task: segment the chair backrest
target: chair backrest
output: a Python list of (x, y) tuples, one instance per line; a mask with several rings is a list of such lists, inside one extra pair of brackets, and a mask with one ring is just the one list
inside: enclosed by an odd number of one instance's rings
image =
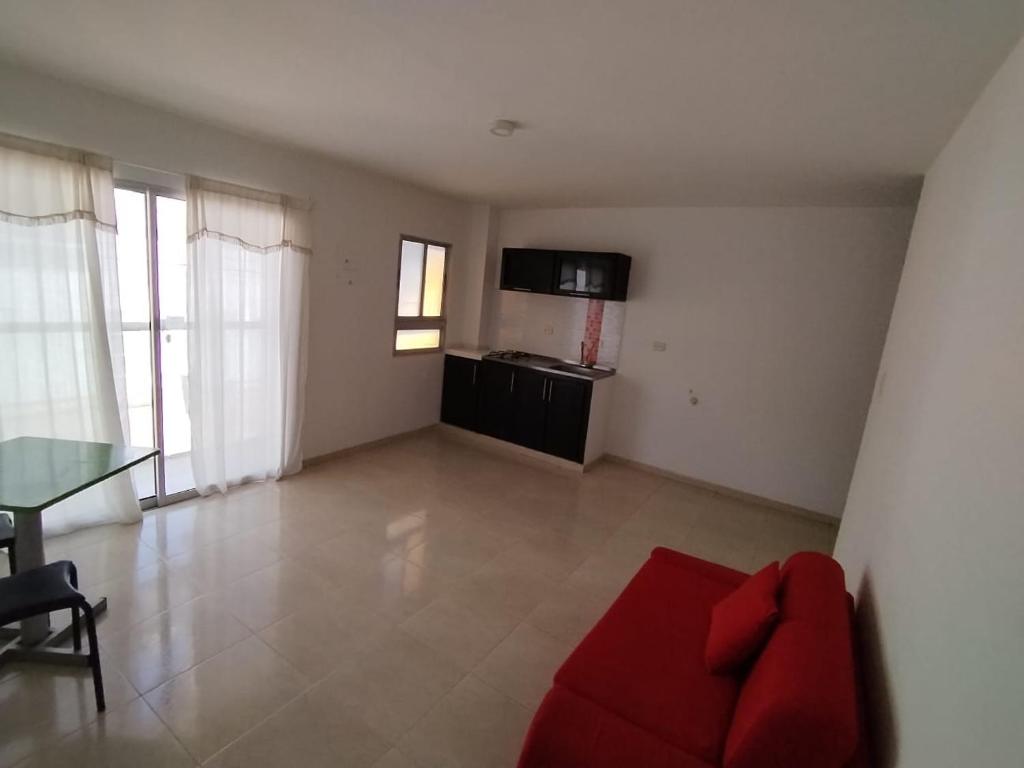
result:
[(858, 737), (857, 685), (850, 617), (842, 569), (832, 558), (816, 553), (802, 553), (792, 556), (782, 570), (779, 623), (743, 682), (725, 747), (723, 765), (728, 768), (840, 768), (847, 764), (857, 748)]

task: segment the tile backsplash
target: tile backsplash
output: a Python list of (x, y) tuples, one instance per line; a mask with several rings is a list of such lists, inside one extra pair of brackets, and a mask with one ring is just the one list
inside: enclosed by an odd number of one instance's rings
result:
[[(580, 356), (580, 345), (586, 331), (588, 299), (498, 290), (491, 346), (496, 349), (516, 349), (563, 359), (578, 360)], [(617, 367), (625, 316), (625, 303), (607, 301), (604, 305), (600, 341), (597, 351), (597, 363)]]

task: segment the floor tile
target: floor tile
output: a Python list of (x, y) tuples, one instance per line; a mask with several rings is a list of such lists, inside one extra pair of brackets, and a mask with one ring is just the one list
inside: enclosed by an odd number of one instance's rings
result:
[(331, 706), (330, 700), (301, 695), (233, 742), (203, 765), (213, 768), (278, 768), (283, 765), (305, 768), (365, 768), (371, 766), (389, 750), (390, 744), (355, 717), (344, 710)]
[(146, 701), (196, 760), (202, 762), (263, 720), (303, 691), (309, 685), (302, 675), (257, 637), (250, 637), (174, 678), (145, 695)]
[(609, 607), (609, 602), (573, 588), (568, 585), (564, 585), (543, 600), (524, 620), (527, 624), (565, 642), (575, 645), (590, 631)]
[(531, 716), (527, 709), (470, 675), (457, 686), (399, 742), (398, 748), (422, 768), (508, 768), (516, 763)]
[(474, 610), (458, 603), (449, 597), (443, 596), (402, 622), (400, 627), (411, 635), (467, 671), (499, 644), (516, 625), (516, 620), (500, 611), (489, 610), (488, 606), (479, 605)]
[(554, 674), (572, 651), (573, 645), (557, 639), (527, 624), (521, 624), (506, 637), (495, 649), (474, 668), (473, 674), (507, 696), (533, 711), (551, 686)]
[(259, 636), (312, 681), (320, 680), (344, 663), (351, 655), (374, 641), (378, 635), (394, 626), (394, 620), (335, 594), (331, 594), (324, 605), (299, 611), (261, 630)]
[(233, 535), (171, 558), (167, 562), (168, 568), (185, 574), (206, 591), (214, 591), (282, 559), (282, 554), (265, 543), (262, 539), (251, 532)]
[(65, 737), (55, 744), (20, 764), (18, 768), (61, 768), (72, 766), (79, 768), (189, 768), (198, 765), (144, 701), (140, 698), (123, 706), (108, 710), (103, 717)]
[(277, 562), (244, 577), (225, 587), (222, 592), (225, 603), (233, 615), (253, 631), (258, 631), (300, 610), (324, 606), (328, 601), (328, 592), (333, 588), (330, 583), (290, 560)]
[(185, 574), (173, 572), (162, 563), (157, 564), (94, 585), (82, 584), (82, 590), (90, 600), (94, 601), (102, 597), (107, 597), (107, 610), (97, 618), (97, 629), (101, 640), (176, 606), (189, 602), (202, 594), (202, 589)]
[[(85, 668), (59, 667), (20, 663), (5, 668), (19, 671), (0, 683), (0, 766), (6, 768), (102, 716), (97, 712), (91, 672)], [(109, 711), (136, 698), (138, 694), (128, 681), (101, 654), (104, 676), (105, 698)]]
[(307, 696), (319, 706), (342, 709), (361, 719), (382, 738), (396, 740), (425, 714), (463, 675), (462, 670), (435, 651), (396, 628), (380, 638), (373, 647), (351, 656), (332, 674), (313, 688)]
[(144, 693), (249, 636), (250, 631), (230, 614), (228, 604), (220, 596), (208, 595), (176, 607), (108, 637), (100, 645), (112, 661), (131, 681), (137, 690)]
[(396, 749), (391, 749), (379, 760), (373, 764), (372, 768), (418, 768), (413, 762)]

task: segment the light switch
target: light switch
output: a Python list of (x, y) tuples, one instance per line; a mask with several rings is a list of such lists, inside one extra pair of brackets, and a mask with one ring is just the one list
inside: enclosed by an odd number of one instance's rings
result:
[(554, 330), (553, 326), (544, 326), (543, 331), (544, 335), (549, 335), (547, 336), (553, 335), (554, 331)]
[(653, 350), (657, 352), (662, 352), (666, 351), (667, 347), (666, 342), (662, 341), (653, 341)]

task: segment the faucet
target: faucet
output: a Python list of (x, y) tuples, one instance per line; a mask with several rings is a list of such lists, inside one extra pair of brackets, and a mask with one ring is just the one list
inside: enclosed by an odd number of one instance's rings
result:
[(587, 361), (585, 357), (585, 340), (580, 341), (580, 366), (587, 368), (591, 368), (596, 364), (592, 361)]

